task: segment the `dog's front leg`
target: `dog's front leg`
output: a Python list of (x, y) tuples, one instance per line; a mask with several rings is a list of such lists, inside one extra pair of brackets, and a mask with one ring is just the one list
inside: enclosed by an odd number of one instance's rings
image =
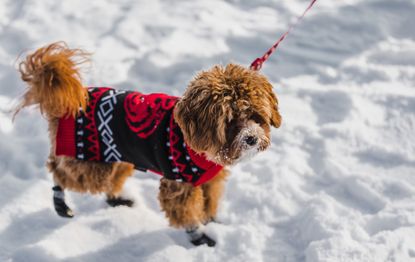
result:
[(55, 211), (56, 209), (57, 214), (63, 217), (67, 217), (70, 218), (74, 216), (73, 213), (73, 211), (66, 205), (65, 200), (65, 195), (63, 189), (59, 186), (57, 185), (52, 188), (52, 189), (54, 192), (53, 199), (54, 205)]
[(224, 185), (226, 181), (226, 177), (230, 174), (226, 169), (221, 170), (213, 179), (202, 185), (203, 192), (205, 203), (205, 207), (204, 209), (205, 213), (205, 217), (204, 224), (211, 222), (216, 222), (216, 216), (220, 201), (224, 191)]
[(211, 247), (216, 245), (216, 241), (215, 241), (207, 235), (202, 231), (200, 226), (192, 226), (194, 227), (190, 227), (186, 228), (186, 233), (187, 233), (192, 244), (196, 245), (197, 246), (205, 244)]
[(160, 185), (159, 199), (161, 207), (169, 221), (171, 226), (178, 228), (185, 228), (191, 242), (195, 245), (199, 245), (206, 244), (210, 246), (214, 246), (216, 242), (202, 232), (203, 227), (201, 226), (205, 220), (205, 202), (202, 188), (199, 186), (195, 187), (189, 183), (179, 182), (162, 178)]

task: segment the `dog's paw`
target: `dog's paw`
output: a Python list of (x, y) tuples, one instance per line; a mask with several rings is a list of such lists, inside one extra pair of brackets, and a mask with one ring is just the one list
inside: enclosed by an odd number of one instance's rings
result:
[(69, 218), (70, 218), (74, 217), (73, 211), (69, 208), (68, 208), (64, 210), (57, 210), (55, 209), (58, 215), (62, 217)]
[(54, 198), (54, 204), (55, 210), (59, 216), (63, 217), (70, 218), (74, 217), (73, 211), (69, 208), (63, 200), (58, 198)]
[(132, 207), (134, 205), (134, 201), (129, 199), (126, 199), (119, 197), (115, 198), (107, 198), (106, 203), (112, 207), (121, 206), (125, 206)]
[(191, 241), (192, 244), (196, 246), (204, 245), (205, 244), (209, 246), (210, 247), (212, 247), (216, 245), (216, 241), (210, 238), (210, 237), (203, 233), (199, 238), (192, 240)]

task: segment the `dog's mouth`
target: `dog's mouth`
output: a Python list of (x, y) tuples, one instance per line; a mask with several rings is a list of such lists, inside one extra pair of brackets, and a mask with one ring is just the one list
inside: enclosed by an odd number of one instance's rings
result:
[(226, 166), (233, 165), (250, 159), (260, 152), (266, 150), (270, 144), (269, 133), (266, 128), (265, 128), (255, 121), (250, 120), (242, 124), (236, 124), (228, 130), (227, 141), (220, 149), (214, 152), (205, 152), (205, 154), (209, 160), (221, 165)]
[(269, 140), (265, 137), (262, 137), (264, 138), (258, 139), (258, 141), (255, 145), (251, 145), (244, 143), (241, 145), (238, 151), (238, 157), (234, 159), (234, 164), (251, 159), (260, 152), (264, 151), (268, 148), (269, 144)]
[(207, 154), (211, 161), (221, 165), (228, 165), (226, 166), (234, 165), (241, 162), (251, 159), (260, 152), (265, 151), (269, 147), (270, 143), (269, 138), (265, 136), (260, 138), (248, 138), (244, 140), (237, 140), (229, 147), (225, 147), (220, 150), (214, 155), (209, 157), (209, 155)]
[(210, 159), (212, 161), (218, 164), (227, 166), (234, 165), (241, 162), (251, 159), (260, 152), (265, 150), (267, 148), (263, 147), (253, 147), (248, 149), (242, 150), (237, 150), (239, 151), (235, 154), (231, 154), (229, 150), (230, 149), (224, 149), (220, 151), (217, 155)]

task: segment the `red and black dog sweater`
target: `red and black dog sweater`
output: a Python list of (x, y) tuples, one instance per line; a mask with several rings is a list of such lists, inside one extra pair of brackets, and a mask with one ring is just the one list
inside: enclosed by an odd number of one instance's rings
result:
[(76, 118), (70, 117), (64, 117), (59, 120), (56, 142), (56, 156), (62, 155), (74, 157), (80, 160), (104, 162), (108, 163), (122, 161), (134, 164), (135, 169), (143, 171), (149, 170), (164, 176), (165, 178), (192, 183), (195, 186), (205, 183), (214, 177), (223, 167), (207, 160), (205, 156), (197, 154), (185, 144), (182, 133), (173, 116), (173, 109), (179, 98), (157, 93), (148, 95), (137, 92), (116, 90), (111, 88), (88, 88), (89, 101), (86, 111), (82, 111)]

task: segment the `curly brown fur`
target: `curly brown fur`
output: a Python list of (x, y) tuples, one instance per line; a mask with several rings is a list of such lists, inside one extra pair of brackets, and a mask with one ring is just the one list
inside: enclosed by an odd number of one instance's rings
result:
[(124, 162), (118, 162), (113, 165), (113, 175), (111, 181), (112, 188), (111, 189), (107, 194), (109, 197), (113, 198), (118, 196), (122, 190), (124, 184), (127, 178), (133, 175), (134, 171), (134, 165)]
[(230, 64), (225, 67), (216, 66), (209, 70), (202, 72), (190, 83), (188, 88), (175, 107), (174, 116), (184, 135), (185, 139), (191, 148), (199, 153), (204, 153), (219, 164), (226, 165), (234, 164), (241, 154), (239, 145), (234, 145), (234, 140), (242, 125), (251, 120), (259, 124), (265, 132), (260, 150), (265, 150), (269, 144), (269, 126), (279, 127), (281, 123), (281, 117), (278, 111), (278, 101), (272, 90), (272, 86), (264, 75), (235, 64)]
[(65, 43), (58, 42), (39, 49), (32, 54), (29, 54), (24, 61), (19, 64), (19, 70), (21, 74), (21, 79), (28, 84), (28, 88), (23, 96), (22, 101), (16, 110), (16, 114), (24, 107), (32, 105), (39, 105), (41, 112), (46, 114), (49, 117), (61, 117), (67, 115), (75, 116), (79, 112), (79, 108), (85, 109), (87, 104), (87, 91), (81, 84), (78, 66), (88, 60), (88, 53), (78, 49), (69, 49)]
[(204, 204), (204, 200), (203, 191), (201, 186), (195, 187), (188, 183), (178, 182), (162, 178), (160, 182), (159, 193), (159, 200), (161, 207), (169, 221), (171, 226), (178, 228), (182, 227), (197, 226), (205, 219)]
[(205, 211), (204, 223), (215, 220), (217, 213), (220, 200), (223, 194), (225, 185), (226, 179), (229, 174), (228, 170), (223, 170), (213, 178), (213, 179), (206, 183), (202, 185), (203, 192), (204, 198), (204, 213)]
[(94, 194), (104, 192), (110, 197), (117, 197), (121, 191), (126, 179), (134, 173), (133, 164), (121, 162), (112, 164), (88, 162), (75, 159), (68, 157), (51, 157), (48, 163), (48, 167), (53, 176), (55, 183), (64, 189), (69, 189), (77, 192)]
[(103, 192), (110, 192), (112, 189), (111, 178), (114, 172), (113, 164), (107, 164), (83, 161), (68, 157), (62, 156), (63, 157), (50, 158), (48, 165), (50, 171), (53, 175), (55, 183), (65, 189), (69, 189), (75, 191), (84, 193), (88, 192), (93, 194)]
[(194, 226), (200, 225), (213, 220), (216, 216), (219, 201), (223, 193), (225, 179), (228, 175), (227, 170), (222, 170), (215, 178), (201, 186), (195, 187), (188, 183), (184, 183), (162, 178), (160, 185), (159, 196), (158, 196), (162, 210), (164, 211), (169, 221), (171, 226), (188, 228)]

